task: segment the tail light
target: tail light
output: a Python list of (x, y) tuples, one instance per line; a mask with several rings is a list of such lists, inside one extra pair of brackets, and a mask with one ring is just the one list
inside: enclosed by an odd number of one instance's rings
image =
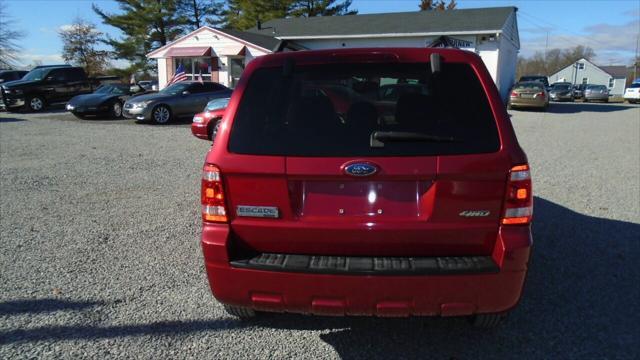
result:
[(545, 96), (544, 92), (540, 92), (540, 93), (535, 94), (535, 97), (539, 97), (544, 98)]
[(202, 214), (203, 221), (208, 222), (215, 222), (219, 223), (228, 221), (227, 212), (225, 201), (224, 189), (219, 168), (210, 164), (205, 164), (202, 174), (201, 196)]
[(505, 201), (504, 212), (501, 222), (504, 225), (529, 224), (532, 218), (533, 208), (532, 184), (529, 166), (525, 164), (512, 167), (510, 171), (509, 176)]
[(513, 91), (510, 95), (510, 97), (518, 97), (519, 95), (517, 92)]

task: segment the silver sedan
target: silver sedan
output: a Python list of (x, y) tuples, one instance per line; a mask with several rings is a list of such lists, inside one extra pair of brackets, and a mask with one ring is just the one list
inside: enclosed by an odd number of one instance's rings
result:
[(123, 110), (124, 117), (131, 118), (141, 121), (151, 121), (157, 124), (166, 124), (177, 118), (193, 117), (196, 113), (200, 112), (209, 101), (218, 98), (225, 98), (231, 96), (232, 90), (220, 84), (211, 82), (206, 82), (202, 83), (193, 81), (186, 81), (173, 84), (156, 93), (142, 95), (130, 98), (124, 105)]
[(588, 85), (584, 92), (584, 102), (595, 101), (599, 101), (608, 102), (609, 92), (608, 88), (604, 85)]

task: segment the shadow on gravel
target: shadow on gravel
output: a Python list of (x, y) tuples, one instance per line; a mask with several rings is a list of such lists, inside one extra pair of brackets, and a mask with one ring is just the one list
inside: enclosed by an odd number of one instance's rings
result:
[(584, 112), (609, 112), (620, 111), (632, 109), (635, 107), (625, 105), (604, 103), (568, 103), (551, 103), (547, 110), (548, 113), (563, 114), (568, 114)]
[(22, 329), (0, 332), (0, 345), (21, 342), (52, 341), (75, 340), (93, 340), (117, 338), (141, 336), (160, 336), (165, 335), (172, 336), (183, 335), (208, 331), (219, 331), (243, 327), (241, 323), (230, 320), (205, 320), (201, 321), (171, 321), (146, 324), (111, 326), (86, 326), (78, 325), (41, 327), (25, 330)]
[(257, 327), (287, 330), (310, 330), (321, 331), (319, 337), (334, 348), (342, 358), (458, 358), (469, 359), (481, 357), (504, 358), (636, 358), (640, 356), (637, 345), (640, 341), (637, 331), (640, 320), (637, 309), (640, 296), (638, 282), (640, 276), (637, 260), (640, 256), (640, 224), (583, 215), (544, 199), (535, 198), (534, 251), (522, 301), (503, 325), (495, 330), (482, 330), (471, 328), (463, 318), (418, 318), (400, 319), (319, 317), (281, 314), (266, 314), (249, 323), (226, 319), (215, 320), (162, 322), (148, 324), (113, 326), (56, 326), (0, 332), (0, 344), (37, 341), (88, 340), (149, 335), (180, 336), (193, 333)]
[(17, 122), (28, 121), (25, 119), (15, 118), (11, 118), (1, 117), (0, 119), (0, 123), (8, 123)]
[(104, 305), (104, 302), (96, 301), (88, 301), (84, 302), (52, 299), (39, 299), (35, 300), (20, 300), (0, 302), (0, 316), (7, 315), (26, 314), (45, 313), (66, 310), (71, 310), (75, 311), (82, 310), (95, 306)]

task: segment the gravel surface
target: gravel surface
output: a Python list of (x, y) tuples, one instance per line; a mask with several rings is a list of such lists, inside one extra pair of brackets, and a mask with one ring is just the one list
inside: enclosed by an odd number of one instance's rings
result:
[(523, 299), (503, 327), (490, 331), (473, 329), (462, 319), (419, 319), (332, 318), (292, 315), (267, 315), (248, 325), (226, 315), (209, 292), (199, 245), (199, 175), (209, 143), (192, 137), (186, 124), (159, 127), (124, 121), (79, 121), (60, 111), (35, 115), (0, 113), (0, 358), (51, 358), (106, 357), (147, 358), (456, 358), (640, 358), (639, 280), (640, 234), (640, 107), (616, 104), (553, 104), (549, 113), (512, 111), (512, 120), (533, 167), (536, 217), (534, 228), (535, 250)]

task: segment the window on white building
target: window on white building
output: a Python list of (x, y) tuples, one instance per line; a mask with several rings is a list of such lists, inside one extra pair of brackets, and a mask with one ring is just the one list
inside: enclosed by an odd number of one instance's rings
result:
[(578, 68), (579, 70), (583, 70), (585, 68), (585, 64), (583, 63), (578, 63)]
[(588, 78), (586, 77), (585, 76), (582, 80), (582, 84), (588, 84)]
[(615, 81), (614, 77), (609, 79), (609, 83), (608, 87), (610, 88), (614, 87)]
[(203, 81), (211, 81), (212, 61), (212, 57), (189, 57), (183, 58), (177, 57), (179, 58), (174, 58), (174, 73), (182, 63), (183, 67), (184, 65), (185, 72), (189, 80), (197, 80), (198, 76), (202, 74)]

